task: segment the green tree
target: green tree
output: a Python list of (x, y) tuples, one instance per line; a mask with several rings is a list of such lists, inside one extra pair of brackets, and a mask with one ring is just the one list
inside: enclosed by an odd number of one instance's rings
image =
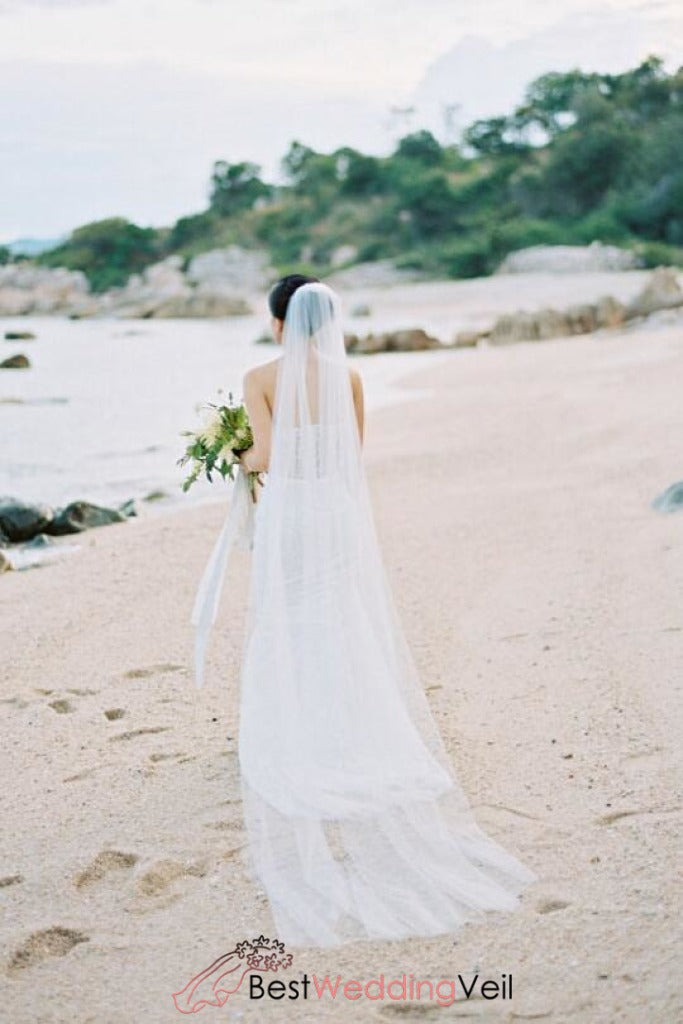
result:
[(261, 168), (256, 163), (244, 162), (232, 164), (220, 159), (214, 163), (211, 177), (210, 194), (210, 209), (220, 216), (228, 217), (245, 210), (253, 208), (258, 199), (271, 196), (272, 187), (264, 183), (260, 177)]
[(140, 271), (160, 257), (160, 248), (156, 231), (151, 228), (142, 228), (123, 218), (111, 218), (87, 224), (74, 230), (66, 242), (40, 256), (37, 261), (43, 265), (84, 271), (94, 291), (101, 291), (124, 284), (132, 273)]
[(442, 163), (443, 157), (442, 147), (432, 133), (426, 130), (421, 130), (410, 134), (400, 139), (395, 152), (396, 156), (418, 162), (426, 167), (437, 167)]

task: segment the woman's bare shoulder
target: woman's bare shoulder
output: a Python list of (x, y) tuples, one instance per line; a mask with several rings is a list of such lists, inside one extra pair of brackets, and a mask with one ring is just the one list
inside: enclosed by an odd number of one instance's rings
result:
[(248, 370), (244, 376), (244, 381), (252, 383), (264, 383), (270, 381), (274, 376), (276, 372), (280, 357), (274, 359), (257, 365)]

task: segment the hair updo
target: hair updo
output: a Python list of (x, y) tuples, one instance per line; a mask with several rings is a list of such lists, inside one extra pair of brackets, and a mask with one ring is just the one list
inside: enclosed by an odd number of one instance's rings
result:
[(319, 283), (319, 278), (298, 274), (291, 274), (280, 279), (272, 288), (268, 297), (269, 310), (274, 318), (284, 321), (290, 300), (295, 291), (304, 284)]

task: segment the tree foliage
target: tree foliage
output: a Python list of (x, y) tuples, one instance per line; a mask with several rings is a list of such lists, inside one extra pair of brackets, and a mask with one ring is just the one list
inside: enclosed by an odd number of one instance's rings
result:
[(332, 267), (337, 250), (353, 247), (359, 260), (389, 259), (436, 274), (463, 276), (490, 272), (509, 251), (533, 244), (585, 244), (595, 240), (636, 247), (645, 262), (683, 258), (683, 68), (669, 75), (658, 57), (652, 56), (622, 74), (605, 74), (574, 69), (541, 75), (528, 85), (521, 103), (508, 114), (476, 121), (463, 132), (460, 144), (443, 145), (429, 130), (415, 131), (398, 140), (389, 156), (368, 155), (346, 145), (325, 154), (295, 139), (282, 159), (283, 184), (267, 184), (256, 163), (215, 161), (211, 175), (208, 210), (181, 218), (169, 229), (154, 232), (117, 217), (77, 229), (66, 244), (40, 258), (43, 262), (82, 268), (96, 288), (123, 283), (128, 274), (171, 252), (186, 256), (229, 243), (267, 248), (275, 265), (283, 271), (302, 269), (322, 274)]

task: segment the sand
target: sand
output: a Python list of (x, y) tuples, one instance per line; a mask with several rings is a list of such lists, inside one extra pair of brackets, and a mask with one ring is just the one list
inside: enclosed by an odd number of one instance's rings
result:
[[(448, 1008), (426, 1000), (250, 1000), (244, 986), (222, 1009), (205, 1008), (200, 1019), (253, 1021), (540, 1020), (563, 1024), (671, 1024), (683, 1014), (676, 960), (680, 950), (680, 682), (683, 640), (683, 515), (658, 516), (650, 499), (682, 475), (683, 341), (679, 327), (661, 329), (453, 352), (404, 382), (413, 399), (369, 414), (365, 457), (385, 559), (406, 631), (458, 774), (482, 826), (539, 874), (516, 913), (493, 913), (450, 937), (296, 951), (293, 966), (280, 977), (339, 975), (344, 979), (401, 978), (514, 977), (511, 1000), (459, 999)], [(59, 563), (1, 577), (3, 739), (0, 760), (4, 781), (0, 861), (2, 1015), (10, 1024), (161, 1022), (181, 1019), (170, 995), (238, 941), (273, 932), (265, 899), (246, 879), (239, 856), (245, 840), (238, 798), (237, 734), (240, 660), (248, 555), (237, 554), (208, 657), (206, 689), (193, 690), (190, 610), (197, 582), (223, 519), (224, 507), (218, 504), (127, 521), (82, 535), (83, 550)]]

